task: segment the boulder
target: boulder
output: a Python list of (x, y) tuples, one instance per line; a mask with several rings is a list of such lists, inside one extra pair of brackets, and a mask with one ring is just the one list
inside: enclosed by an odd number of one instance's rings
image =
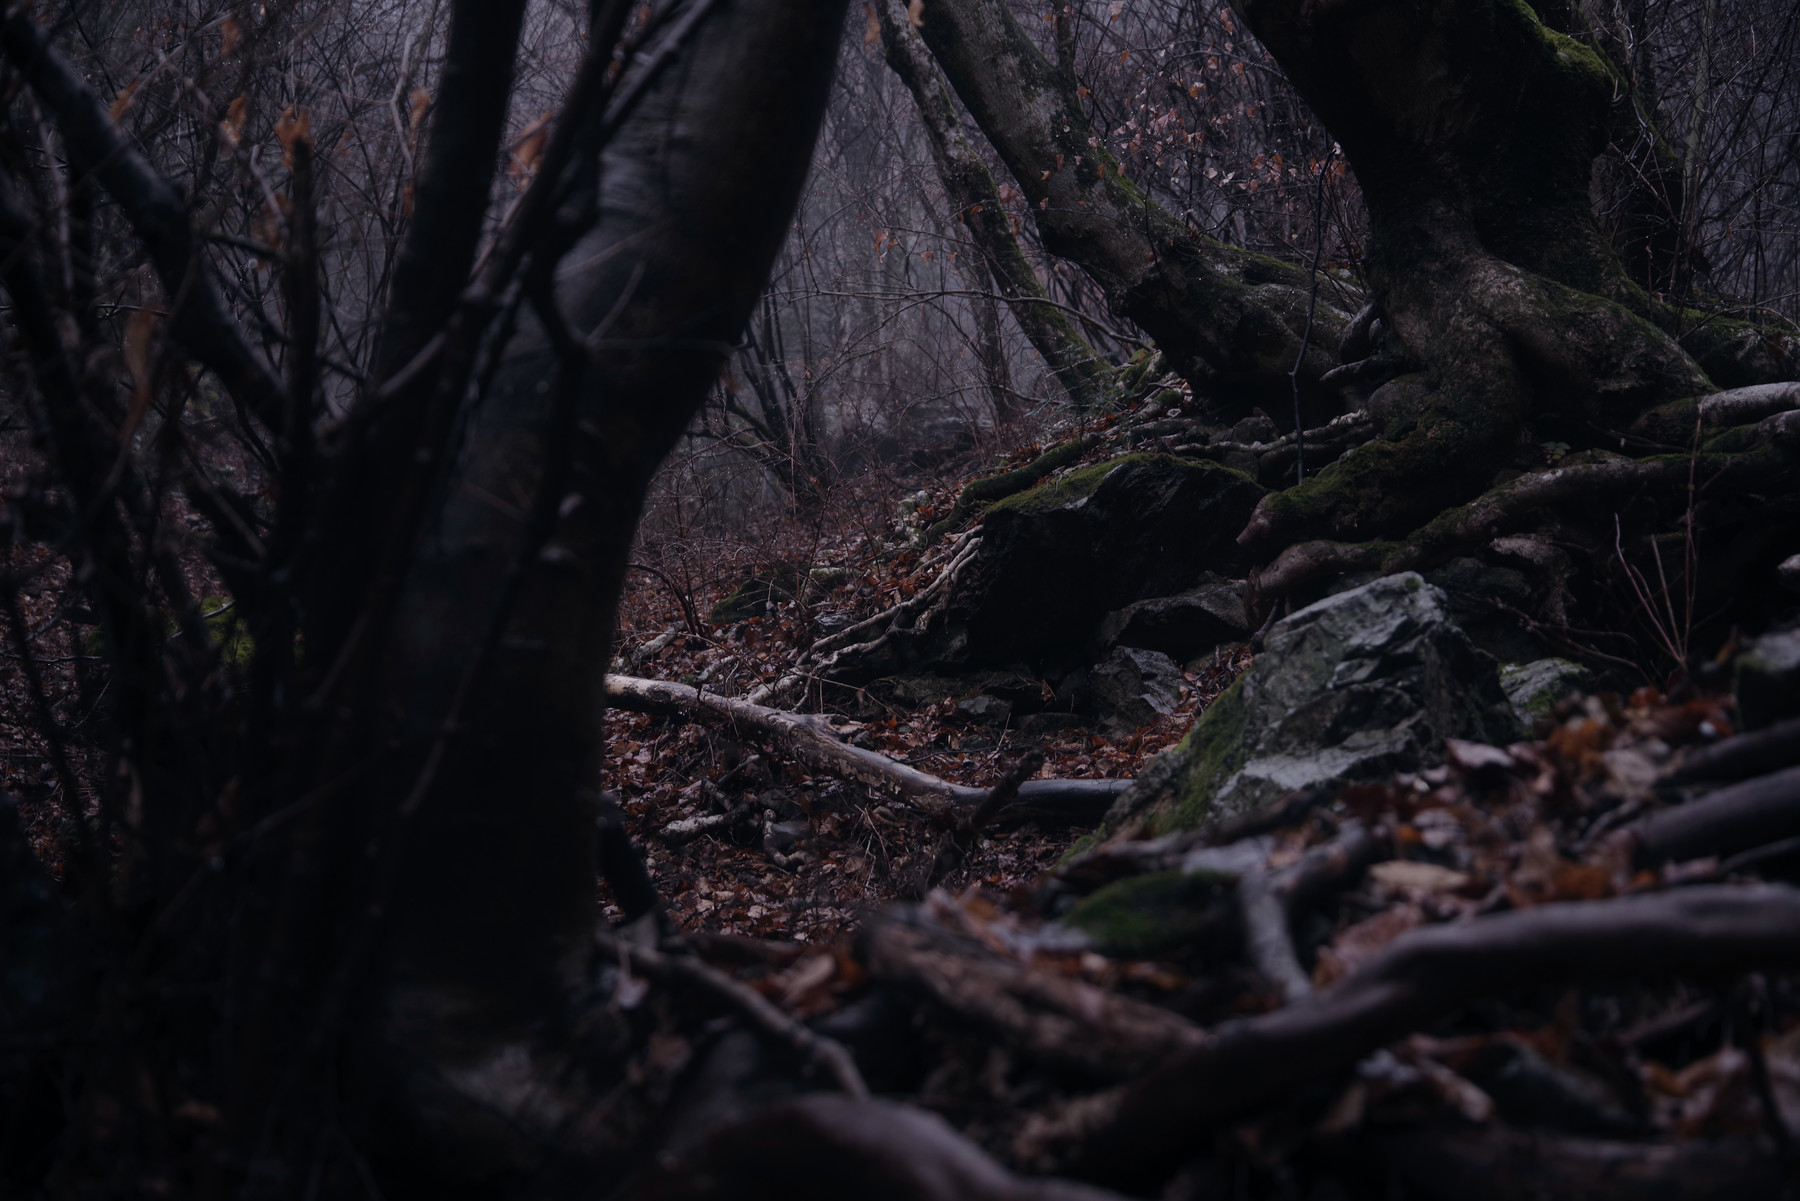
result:
[(1510, 664), (1500, 668), (1500, 683), (1516, 714), (1529, 726), (1551, 718), (1556, 703), (1569, 695), (1591, 692), (1598, 682), (1588, 669), (1567, 659), (1551, 657), (1520, 664)]
[(1240, 641), (1251, 632), (1243, 602), (1243, 584), (1206, 572), (1200, 586), (1178, 595), (1137, 601), (1105, 616), (1096, 635), (1099, 652), (1122, 646), (1158, 651), (1184, 661), (1228, 642)]
[(1116, 648), (1092, 669), (1089, 678), (1089, 703), (1104, 733), (1114, 737), (1123, 737), (1151, 724), (1159, 717), (1174, 710), (1179, 703), (1183, 680), (1180, 669), (1173, 659), (1161, 652), (1121, 646)]
[(1800, 626), (1767, 633), (1751, 641), (1734, 662), (1734, 689), (1743, 726), (1747, 731), (1765, 727), (1783, 718), (1800, 714)]
[(1193, 827), (1217, 816), (1247, 811), (1299, 789), (1371, 780), (1436, 764), (1447, 737), (1505, 745), (1525, 733), (1500, 684), (1496, 665), (1451, 619), (1446, 596), (1414, 573), (1402, 573), (1326, 598), (1274, 624), (1254, 665), (1205, 711), (1183, 743), (1152, 762), (1108, 815), (1107, 828), (1114, 832), (1139, 818), (1154, 832)]
[(1158, 454), (1133, 454), (1072, 471), (993, 505), (984, 516), (981, 546), (946, 607), (947, 622), (967, 633), (957, 648), (971, 664), (1002, 664), (1079, 650), (1107, 612), (1142, 598), (1173, 595), (1193, 586), (1207, 568), (1229, 567), (1237, 558), (1236, 539), (1264, 491), (1245, 475), (1214, 463)]

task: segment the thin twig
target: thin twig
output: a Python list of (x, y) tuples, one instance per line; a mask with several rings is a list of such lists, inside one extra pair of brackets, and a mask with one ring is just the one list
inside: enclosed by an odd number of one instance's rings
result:
[(676, 980), (699, 986), (727, 1003), (765, 1033), (787, 1044), (811, 1063), (825, 1070), (844, 1093), (859, 1101), (870, 1095), (852, 1056), (843, 1045), (796, 1022), (758, 992), (694, 958), (663, 953), (598, 930), (592, 937), (603, 955), (625, 958), (647, 977)]

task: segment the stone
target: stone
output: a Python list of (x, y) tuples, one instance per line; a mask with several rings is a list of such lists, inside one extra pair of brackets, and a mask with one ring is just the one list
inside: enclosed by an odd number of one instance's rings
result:
[(1002, 725), (1009, 723), (1014, 708), (1010, 702), (996, 697), (982, 694), (965, 698), (957, 703), (956, 710), (963, 717), (983, 724)]
[(1734, 662), (1734, 686), (1741, 722), (1746, 730), (1760, 729), (1784, 718), (1800, 714), (1800, 626), (1769, 632), (1751, 641)]
[(1324, 599), (1274, 624), (1254, 665), (1205, 711), (1183, 743), (1152, 762), (1108, 814), (1107, 829), (1115, 833), (1139, 818), (1155, 833), (1198, 826), (1211, 818), (1248, 811), (1296, 790), (1366, 781), (1437, 765), (1448, 737), (1505, 746), (1525, 733), (1502, 688), (1496, 664), (1452, 621), (1446, 596), (1415, 573), (1401, 573)]
[(1590, 693), (1598, 685), (1594, 675), (1586, 668), (1567, 659), (1552, 657), (1521, 664), (1507, 664), (1500, 669), (1500, 684), (1516, 714), (1529, 726), (1551, 718), (1556, 704), (1569, 695)]
[(1089, 704), (1100, 722), (1102, 731), (1113, 737), (1123, 737), (1153, 723), (1159, 717), (1174, 710), (1179, 703), (1183, 680), (1178, 664), (1161, 652), (1118, 646), (1090, 671)]
[(1119, 645), (1157, 651), (1185, 661), (1224, 643), (1240, 641), (1250, 632), (1243, 599), (1243, 584), (1207, 572), (1198, 587), (1178, 595), (1140, 600), (1111, 613), (1102, 621), (1096, 636), (1097, 650), (1105, 652)]
[(1235, 540), (1264, 491), (1251, 478), (1217, 464), (1158, 454), (1132, 454), (1066, 473), (992, 505), (983, 517), (981, 545), (946, 606), (946, 621), (967, 630), (966, 654), (971, 665), (1029, 661), (1079, 651), (1106, 613), (1141, 598), (1172, 595), (1192, 587), (1206, 569), (1229, 568), (1239, 556)]
[(1783, 560), (1777, 567), (1776, 571), (1777, 579), (1781, 586), (1791, 592), (1800, 593), (1800, 552)]

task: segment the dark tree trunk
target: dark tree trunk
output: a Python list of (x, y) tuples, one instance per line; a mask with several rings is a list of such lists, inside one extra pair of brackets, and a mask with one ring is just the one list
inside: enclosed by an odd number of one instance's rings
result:
[[(906, 5), (898, 0), (880, 0), (878, 12), (886, 60), (912, 93), (922, 120), (936, 169), (950, 203), (1019, 324), (1078, 410), (1090, 408), (1104, 397), (1111, 372), (1065, 311), (1052, 302), (1018, 243), (991, 173), (963, 132), (961, 120), (943, 77), (910, 21)], [(978, 310), (978, 321), (989, 320)]]
[[(1243, 541), (1265, 555), (1308, 536), (1358, 540), (1400, 534), (1489, 486), (1517, 446), (1551, 438), (1592, 446), (1658, 401), (1710, 391), (1713, 381), (1666, 326), (1680, 319), (1629, 281), (1594, 219), (1588, 195), (1592, 163), (1606, 143), (1615, 76), (1595, 51), (1547, 27), (1525, 6), (1478, 0), (1417, 10), (1381, 0), (1314, 6), (1290, 0), (1239, 0), (1235, 7), (1339, 140), (1357, 173), (1370, 217), (1369, 280), (1380, 311), (1406, 354), (1425, 369), (1386, 384), (1371, 398), (1388, 432), (1301, 487), (1266, 499)], [(1753, 369), (1727, 344), (1735, 334), (1698, 349), (1706, 363), (1779, 375), (1795, 350), (1778, 345), (1755, 348), (1773, 363)]]
[[(1310, 291), (1305, 270), (1267, 257), (1234, 249), (1191, 231), (1127, 178), (1092, 127), (1071, 76), (1046, 61), (1001, 0), (939, 0), (924, 7), (921, 33), (946, 76), (1016, 180), (1034, 212), (1047, 249), (1080, 265), (1105, 291), (1112, 311), (1142, 327), (1203, 400), (1243, 405), (1285, 393), (1307, 329)], [(1301, 379), (1311, 383), (1336, 364), (1326, 347), (1336, 347), (1348, 318), (1321, 296)]]

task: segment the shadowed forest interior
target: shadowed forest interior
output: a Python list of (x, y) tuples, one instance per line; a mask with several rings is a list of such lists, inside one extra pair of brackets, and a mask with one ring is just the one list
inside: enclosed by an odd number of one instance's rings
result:
[(46, 0), (0, 17), (0, 1198), (512, 1198), (1299, 1201), (1800, 1198), (1800, 8), (1777, 0)]

